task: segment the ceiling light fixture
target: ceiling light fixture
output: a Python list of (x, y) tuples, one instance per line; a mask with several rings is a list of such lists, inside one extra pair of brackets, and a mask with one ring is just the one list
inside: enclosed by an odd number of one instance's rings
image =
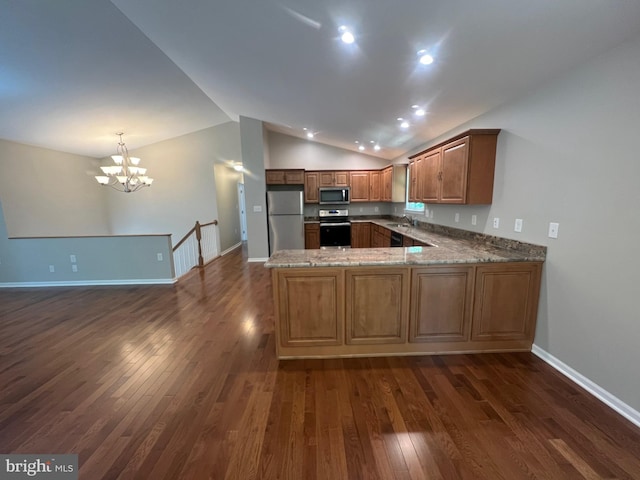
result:
[(375, 144), (374, 146), (374, 150), (376, 151), (380, 151), (381, 148), (379, 144)]
[(423, 65), (429, 65), (433, 63), (434, 62), (434, 58), (430, 55), (428, 54), (426, 50), (423, 49), (419, 51), (418, 50), (417, 54), (419, 58), (419, 62)]
[(242, 172), (244, 169), (242, 164), (235, 164), (233, 167), (235, 171)]
[(339, 27), (339, 29), (340, 37), (343, 43), (347, 44), (351, 44), (355, 42), (355, 37), (353, 33), (351, 32), (349, 28), (343, 25)]
[(401, 121), (400, 126), (401, 128), (405, 129), (409, 128), (410, 125), (408, 121), (405, 120), (400, 118), (399, 120)]
[(307, 131), (306, 136), (310, 139), (314, 138), (315, 134), (311, 131)]
[(425, 115), (426, 113), (426, 111), (422, 108), (417, 105), (412, 105), (412, 107), (410, 108), (414, 109), (414, 115), (420, 117)]
[(358, 148), (359, 151), (364, 151), (365, 149), (364, 145), (359, 145)]
[(138, 166), (140, 159), (136, 157), (130, 157), (126, 146), (122, 139), (123, 131), (116, 134), (120, 137), (117, 148), (117, 154), (111, 156), (116, 165), (100, 167), (105, 175), (95, 176), (96, 180), (102, 185), (110, 186), (116, 190), (127, 193), (134, 192), (144, 187), (150, 186), (154, 179), (145, 175), (147, 169)]

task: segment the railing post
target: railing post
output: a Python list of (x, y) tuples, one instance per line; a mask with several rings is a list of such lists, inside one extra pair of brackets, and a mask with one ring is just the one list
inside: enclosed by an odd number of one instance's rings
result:
[(204, 266), (204, 261), (202, 253), (201, 234), (201, 226), (199, 222), (200, 221), (196, 221), (195, 228), (196, 237), (198, 245), (198, 264), (200, 267)]

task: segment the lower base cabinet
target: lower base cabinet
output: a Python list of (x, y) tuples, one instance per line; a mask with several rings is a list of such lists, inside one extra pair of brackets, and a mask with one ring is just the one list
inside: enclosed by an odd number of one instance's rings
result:
[(524, 340), (534, 337), (540, 284), (540, 269), (528, 264), (507, 265), (478, 266), (476, 273), (476, 293), (474, 307), (472, 334), (472, 340), (483, 340), (487, 341), (504, 340)]
[(350, 269), (346, 271), (346, 344), (377, 344), (400, 343), (406, 342), (406, 328), (408, 317), (409, 283), (409, 268), (391, 268), (369, 269)]
[(465, 353), (499, 351), (529, 351), (533, 343), (540, 285), (542, 262), (514, 262), (510, 263), (420, 266), (284, 268), (276, 268), (272, 271), (276, 316), (275, 315), (278, 358), (335, 357), (445, 353)]
[(410, 342), (440, 342), (444, 341), (455, 342), (468, 341), (470, 334), (474, 279), (474, 267), (438, 267), (414, 268), (412, 272), (411, 315), (411, 328), (409, 334)]

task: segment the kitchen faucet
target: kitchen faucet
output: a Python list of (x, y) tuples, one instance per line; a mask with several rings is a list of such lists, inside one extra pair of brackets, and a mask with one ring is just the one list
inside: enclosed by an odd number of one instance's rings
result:
[(401, 221), (401, 222), (405, 220), (406, 219), (409, 224), (413, 226), (413, 221), (412, 217), (409, 216), (405, 214), (405, 215), (402, 216)]

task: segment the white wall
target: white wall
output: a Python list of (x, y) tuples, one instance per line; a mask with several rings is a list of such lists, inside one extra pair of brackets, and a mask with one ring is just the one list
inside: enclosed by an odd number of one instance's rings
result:
[[(234, 122), (227, 123), (171, 139), (131, 151), (130, 155), (141, 157), (140, 165), (149, 169), (147, 174), (154, 179), (153, 186), (128, 194), (107, 189), (108, 210), (110, 214), (110, 229), (113, 234), (133, 234), (166, 233), (171, 234), (173, 243), (177, 243), (194, 225), (196, 221), (206, 223), (218, 218), (218, 208), (216, 196), (216, 180), (214, 174), (214, 164), (228, 161), (240, 161), (240, 140), (238, 123)], [(228, 226), (220, 224), (220, 232)]]
[(7, 232), (10, 237), (90, 235), (109, 234), (104, 192), (96, 182), (94, 176), (100, 172), (97, 159), (16, 143), (0, 139), (0, 201), (3, 203)]
[(265, 138), (266, 132), (262, 121), (241, 116), (240, 121), (242, 160), (245, 170), (244, 179), (247, 217), (247, 241), (248, 253), (250, 261), (260, 261), (269, 257), (267, 223), (265, 172), (265, 162), (268, 158), (267, 146)]
[(265, 168), (269, 169), (288, 168), (303, 168), (307, 170), (337, 170), (380, 169), (392, 163), (387, 160), (319, 143), (315, 141), (306, 140), (276, 132), (268, 131), (268, 156), (265, 160)]
[[(640, 232), (637, 210), (640, 205), (640, 162), (634, 141), (640, 127), (640, 38), (636, 38), (556, 80), (528, 96), (479, 117), (431, 143), (436, 143), (469, 128), (500, 128), (493, 205), (484, 207), (428, 206), (434, 213), (433, 222), (522, 240), (527, 242), (548, 245), (535, 343), (636, 410), (640, 410), (640, 391), (637, 368), (640, 363), (640, 309), (637, 302)], [(560, 223), (559, 239), (547, 238), (548, 223), (552, 221)], [(513, 232), (515, 218), (524, 219), (523, 233)], [(491, 225), (493, 217), (500, 217), (500, 228), (496, 230)], [(478, 227), (470, 224), (471, 214), (478, 214)], [(461, 212), (461, 223), (453, 222), (455, 212)]]

